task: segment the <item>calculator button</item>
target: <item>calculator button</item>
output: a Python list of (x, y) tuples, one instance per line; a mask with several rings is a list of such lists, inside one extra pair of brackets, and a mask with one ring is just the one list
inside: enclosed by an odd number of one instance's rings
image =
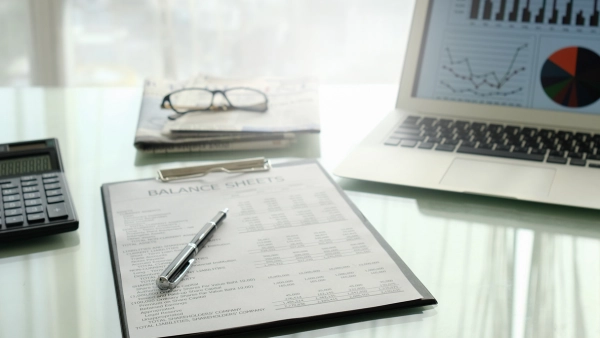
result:
[(24, 193), (23, 196), (25, 200), (33, 199), (36, 198), (40, 198), (40, 192), (33, 192), (29, 193)]
[(43, 183), (46, 184), (51, 183), (55, 183), (59, 182), (59, 179), (57, 178), (50, 178), (48, 179), (43, 179)]
[(41, 199), (32, 199), (30, 200), (25, 200), (25, 206), (30, 207), (28, 206), (32, 206), (41, 205), (42, 203)]
[(61, 202), (65, 201), (64, 200), (64, 196), (61, 195), (59, 196), (48, 197), (47, 199), (47, 203), (50, 204)]
[(46, 174), (42, 174), (42, 178), (47, 179), (45, 178), (50, 178), (57, 177), (58, 175), (58, 173), (44, 173)]
[(11, 217), (6, 217), (5, 222), (6, 220), (6, 225), (7, 227), (12, 226), (22, 225), (24, 220), (23, 216), (15, 216)]
[(25, 187), (32, 186), (37, 186), (38, 184), (38, 182), (34, 180), (35, 181), (29, 181), (23, 182), (22, 181), (21, 186)]
[(42, 206), (33, 206), (31, 207), (27, 207), (26, 209), (26, 213), (29, 214), (42, 212), (44, 211), (44, 207)]
[(32, 181), (36, 180), (36, 176), (24, 176), (20, 179), (22, 182), (27, 181)]
[(58, 183), (55, 183), (51, 184), (45, 184), (44, 186), (45, 190), (59, 189), (60, 188), (60, 184)]
[(11, 195), (18, 194), (19, 192), (19, 190), (15, 188), (11, 189), (3, 189), (2, 191), (2, 195), (6, 196), (7, 195)]
[(23, 187), (22, 189), (23, 193), (26, 193), (35, 192), (39, 190), (39, 187), (37, 186), (26, 186), (28, 187)]
[(16, 208), (18, 209), (13, 209), (5, 210), (5, 215), (6, 217), (22, 215), (23, 213), (23, 212), (22, 208)]
[(55, 190), (47, 190), (46, 192), (46, 196), (49, 196), (47, 197), (62, 195), (62, 191), (61, 189), (57, 189)]
[(2, 184), (0, 187), (3, 189), (13, 189), (18, 188), (18, 186), (11, 183), (6, 183), (8, 184)]
[(16, 201), (18, 202), (12, 202), (4, 203), (4, 209), (8, 209), (19, 208), (22, 206), (21, 201)]
[(19, 201), (20, 199), (20, 195), (10, 195), (8, 196), (3, 196), (3, 202), (10, 202)]
[(64, 203), (58, 203), (60, 204), (55, 204), (47, 206), (47, 210), (49, 218), (49, 219), (53, 220), (54, 219), (66, 218), (67, 214), (66, 207)]
[(33, 223), (37, 222), (41, 222), (45, 220), (45, 217), (43, 213), (38, 213), (34, 214), (28, 214), (27, 217), (28, 222)]

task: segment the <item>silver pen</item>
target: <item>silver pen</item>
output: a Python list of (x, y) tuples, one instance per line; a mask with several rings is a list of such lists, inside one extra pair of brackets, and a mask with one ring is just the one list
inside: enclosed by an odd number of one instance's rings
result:
[(159, 289), (164, 290), (172, 290), (181, 281), (192, 265), (195, 259), (194, 258), (199, 251), (203, 248), (213, 235), (219, 224), (227, 216), (228, 208), (218, 212), (216, 216), (210, 221), (203, 226), (190, 243), (188, 243), (175, 259), (174, 259), (157, 279), (156, 283)]

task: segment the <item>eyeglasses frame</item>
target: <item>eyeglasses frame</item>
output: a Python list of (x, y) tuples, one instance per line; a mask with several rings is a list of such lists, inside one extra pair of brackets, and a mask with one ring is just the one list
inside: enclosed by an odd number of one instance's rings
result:
[[(247, 111), (262, 112), (266, 112), (268, 109), (268, 99), (265, 93), (257, 89), (246, 87), (234, 87), (223, 90), (210, 90), (206, 88), (190, 87), (192, 88), (184, 88), (171, 92), (164, 97), (161, 104), (161, 108), (167, 109), (169, 108), (178, 114), (182, 115), (193, 112), (212, 111), (227, 111), (229, 108)], [(170, 100), (172, 95), (189, 90), (202, 90), (212, 94), (210, 105), (206, 108), (200, 109), (193, 109), (185, 111), (181, 111), (177, 110)], [(241, 107), (233, 105), (225, 93), (232, 90), (241, 90), (239, 89), (249, 90), (257, 93), (263, 96), (265, 100), (264, 104), (265, 108), (261, 108)], [(221, 94), (226, 100), (228, 105), (224, 106), (213, 106), (215, 94)]]

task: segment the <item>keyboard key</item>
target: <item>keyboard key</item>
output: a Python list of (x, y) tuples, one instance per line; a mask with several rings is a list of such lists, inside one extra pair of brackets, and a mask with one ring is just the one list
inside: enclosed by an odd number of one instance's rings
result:
[(36, 180), (36, 176), (24, 176), (20, 178), (21, 182), (28, 181), (34, 181)]
[(50, 220), (66, 218), (68, 217), (65, 204), (63, 203), (58, 203), (60, 204), (55, 204), (47, 206), (47, 208), (48, 216)]
[(394, 138), (398, 138), (402, 140), (420, 141), (424, 141), (425, 139), (425, 137), (421, 136), (410, 135), (404, 134), (394, 134), (393, 136)]
[(580, 141), (587, 141), (591, 140), (591, 134), (587, 133), (583, 133), (577, 132), (579, 133), (576, 133), (574, 138)]
[(23, 193), (26, 193), (35, 192), (39, 190), (39, 187), (37, 186), (29, 186), (27, 187), (23, 187), (22, 189)]
[(468, 147), (475, 147), (475, 143), (474, 142), (464, 141), (463, 141), (461, 145), (461, 146)]
[(27, 214), (43, 212), (44, 211), (44, 207), (42, 206), (31, 206), (33, 207), (28, 207), (26, 208), (26, 212)]
[(49, 178), (53, 178), (58, 176), (58, 173), (44, 173), (46, 174), (42, 174), (42, 178), (46, 179)]
[(549, 156), (556, 157), (564, 157), (565, 152), (564, 151), (552, 150), (551, 150), (549, 154)]
[(403, 123), (403, 124), (399, 126), (399, 129), (410, 130), (419, 130), (420, 128), (420, 126), (411, 124), (407, 124)]
[(7, 227), (14, 226), (22, 225), (24, 220), (23, 216), (14, 216), (12, 217), (6, 217), (5, 219), (6, 225)]
[(37, 223), (45, 221), (45, 217), (43, 213), (36, 213), (34, 214), (29, 214), (27, 215), (27, 219), (29, 223)]
[(446, 139), (443, 143), (446, 145), (456, 145), (460, 142), (458, 140)]
[(549, 156), (546, 162), (549, 163), (562, 164), (566, 164), (567, 162), (567, 158), (554, 156)]
[(416, 146), (418, 142), (417, 141), (403, 140), (401, 143), (401, 147), (405, 147), (414, 148)]
[(13, 189), (18, 188), (18, 186), (14, 184), (10, 183), (5, 183), (7, 184), (2, 184), (0, 187), (0, 188), (5, 189)]
[(414, 129), (405, 129), (401, 127), (394, 132), (396, 134), (403, 134), (414, 135), (418, 135), (422, 132), (420, 130)]
[(51, 183), (55, 183), (59, 182), (59, 179), (57, 178), (50, 178), (48, 179), (43, 179), (43, 183), (46, 184)]
[(528, 147), (515, 147), (513, 150), (513, 152), (520, 153), (527, 153), (528, 151)]
[(431, 126), (435, 123), (437, 119), (436, 118), (426, 117), (422, 119), (421, 122), (422, 125)]
[(64, 196), (61, 195), (59, 196), (48, 197), (47, 200), (48, 204), (58, 203), (59, 202), (63, 202), (64, 200)]
[(5, 210), (5, 216), (7, 217), (12, 216), (16, 216), (24, 214), (22, 208), (18, 208), (16, 209), (11, 209)]
[(518, 133), (519, 131), (520, 133), (520, 127), (516, 126), (509, 126), (505, 127), (505, 132), (510, 135), (513, 135)]
[(434, 147), (434, 143), (426, 142), (422, 142), (418, 147), (418, 148), (423, 149), (432, 149)]
[(398, 146), (400, 144), (401, 140), (397, 138), (390, 138), (383, 144), (390, 146)]
[(512, 146), (506, 145), (497, 145), (495, 149), (497, 151), (510, 151), (511, 147)]
[(445, 151), (452, 152), (457, 147), (453, 145), (440, 144), (434, 149), (440, 151)]
[(572, 159), (571, 158), (570, 165), (579, 166), (585, 166), (586, 164), (586, 160), (578, 159)]
[(33, 199), (29, 200), (25, 200), (25, 206), (27, 207), (32, 206), (41, 205), (42, 203), (41, 199)]
[(507, 158), (513, 159), (528, 160), (533, 161), (542, 162), (544, 158), (544, 155), (526, 154), (520, 153), (516, 153), (505, 151), (494, 151), (496, 150), (478, 148), (464, 147), (460, 146), (456, 152), (461, 153), (489, 156)]
[(573, 152), (569, 152), (568, 157), (575, 159), (582, 159), (583, 157), (583, 155), (582, 154)]
[(21, 201), (15, 201), (17, 202), (12, 202), (4, 203), (4, 209), (8, 209), (19, 208), (22, 206)]
[(430, 143), (441, 143), (443, 139), (435, 137), (431, 137), (427, 139), (427, 142)]
[(406, 118), (403, 123), (412, 124), (414, 124), (421, 118), (418, 116), (411, 115)]
[(455, 126), (460, 129), (464, 129), (471, 124), (467, 121), (459, 120), (455, 122)]
[(51, 184), (45, 184), (44, 187), (45, 190), (49, 190), (56, 189), (60, 188), (60, 184), (58, 183), (53, 183)]
[(493, 144), (489, 143), (480, 143), (478, 147), (478, 149), (491, 150), (493, 148)]
[(40, 192), (30, 192), (32, 193), (27, 193), (23, 194), (23, 198), (26, 200), (38, 198), (40, 198)]
[(19, 189), (15, 188), (11, 189), (4, 189), (2, 190), (2, 194), (3, 196), (10, 195), (18, 194), (20, 192)]
[(26, 187), (33, 186), (37, 186), (38, 184), (38, 182), (36, 181), (26, 181), (21, 183), (21, 186)]
[(522, 133), (523, 135), (527, 135), (532, 136), (537, 134), (538, 133), (538, 129), (536, 128), (526, 127), (522, 129)]
[(573, 137), (573, 133), (569, 131), (567, 131), (559, 130), (556, 135), (557, 135), (558, 138), (568, 140), (566, 139), (571, 139)]
[(57, 189), (53, 190), (46, 190), (46, 196), (49, 196), (47, 197), (62, 195), (62, 190), (60, 189)]
[(546, 149), (532, 148), (531, 153), (532, 154), (541, 155), (545, 155), (547, 151)]
[(484, 123), (481, 123), (475, 122), (471, 124), (472, 129), (476, 131), (481, 131), (488, 126)]
[(600, 154), (595, 155), (591, 154), (588, 154), (587, 159), (594, 160), (600, 160)]
[(3, 196), (3, 202), (10, 202), (19, 201), (21, 196), (19, 195), (10, 195), (8, 196)]
[(591, 168), (595, 168), (600, 169), (600, 163), (589, 163), (589, 167)]
[(554, 136), (556, 132), (555, 130), (547, 129), (543, 129), (540, 131), (540, 135), (547, 138), (554, 137)]

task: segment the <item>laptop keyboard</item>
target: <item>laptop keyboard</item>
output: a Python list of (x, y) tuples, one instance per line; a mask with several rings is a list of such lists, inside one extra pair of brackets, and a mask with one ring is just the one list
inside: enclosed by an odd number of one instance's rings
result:
[(600, 168), (600, 162), (590, 162), (590, 160), (600, 160), (600, 134), (595, 134), (561, 130), (526, 127), (489, 123), (415, 116), (408, 116), (398, 128), (385, 140), (385, 145), (414, 148), (418, 149), (461, 153), (514, 159), (584, 167)]

